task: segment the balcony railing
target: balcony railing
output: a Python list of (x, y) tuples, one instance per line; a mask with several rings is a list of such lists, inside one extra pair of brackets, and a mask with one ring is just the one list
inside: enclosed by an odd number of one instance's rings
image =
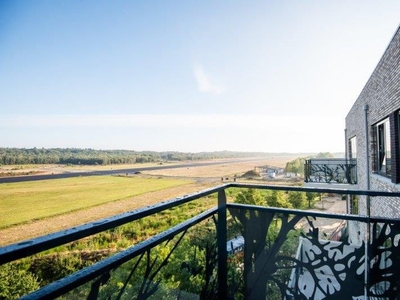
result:
[[(202, 212), (164, 231), (156, 233), (142, 242), (129, 246), (118, 252), (72, 274), (58, 279), (27, 295), (23, 299), (244, 299), (320, 299), (338, 297), (344, 299), (372, 297), (376, 299), (395, 299), (400, 294), (400, 246), (400, 220), (361, 216), (227, 203), (226, 191), (232, 188), (248, 188), (273, 191), (331, 193), (369, 196), (372, 204), (374, 197), (394, 197), (400, 200), (400, 193), (256, 185), (230, 183), (113, 217), (38, 238), (0, 248), (0, 265), (15, 264), (22, 260), (25, 265), (40, 253), (67, 243), (75, 243), (104, 232), (119, 233), (118, 228), (136, 223), (146, 227), (145, 217), (157, 215), (162, 219), (166, 211), (187, 203), (216, 195), (216, 207)], [(323, 231), (327, 224), (346, 224), (340, 235), (325, 236)], [(139, 235), (140, 231), (130, 232)]]
[(344, 159), (310, 159), (305, 161), (304, 170), (305, 176), (305, 182), (316, 183), (326, 183), (349, 184), (357, 184), (357, 165), (355, 159), (348, 160)]

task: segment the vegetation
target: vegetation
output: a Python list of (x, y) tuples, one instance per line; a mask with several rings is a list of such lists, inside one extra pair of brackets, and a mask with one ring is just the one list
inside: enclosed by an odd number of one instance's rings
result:
[(171, 187), (190, 183), (190, 181), (184, 180), (153, 178), (129, 177), (107, 176), (92, 176), (90, 177), (83, 177), (41, 181), (36, 181), (13, 183), (4, 183), (0, 185), (0, 210), (2, 214), (0, 221), (0, 228), (2, 228), (36, 219), (62, 214), (95, 206), (114, 201), (125, 199), (142, 194)]
[(285, 169), (286, 172), (293, 173), (301, 175), (304, 175), (304, 166), (305, 160), (307, 160), (313, 158), (332, 158), (334, 157), (331, 153), (327, 152), (321, 152), (315, 156), (301, 157), (299, 157), (291, 161), (287, 162)]
[[(209, 221), (190, 229), (181, 241), (179, 241), (180, 236), (175, 237), (172, 241), (163, 244), (153, 249), (144, 256), (132, 260), (121, 266), (113, 272), (110, 279), (99, 291), (98, 295), (100, 299), (116, 298), (121, 294), (130, 299), (140, 299), (150, 297), (150, 299), (178, 299), (185, 295), (200, 295), (201, 299), (214, 299), (216, 295), (216, 248), (215, 227), (212, 221)], [(76, 298), (77, 290), (71, 295), (66, 295), (66, 299)], [(87, 293), (88, 287), (83, 287)]]
[(286, 163), (285, 171), (291, 173), (300, 174), (300, 175), (304, 174), (304, 164), (306, 159), (309, 159), (305, 157), (298, 157), (300, 158), (296, 158), (296, 159)]
[[(216, 201), (216, 195), (194, 201), (130, 223), (112, 229), (78, 241), (73, 242), (25, 259), (6, 265), (0, 269), (0, 299), (17, 299), (24, 294), (70, 274), (90, 265), (118, 251), (123, 250), (175, 225), (215, 205)], [(137, 294), (139, 287), (131, 284), (125, 287), (124, 283), (138, 261), (138, 265), (130, 281), (139, 283), (147, 276), (154, 276), (154, 280), (161, 280), (166, 287), (162, 290), (166, 292), (176, 289), (207, 296), (213, 289), (213, 285), (215, 280), (214, 267), (210, 265), (206, 267), (205, 260), (213, 256), (215, 265), (215, 226), (212, 219), (196, 226), (187, 233), (179, 244), (176, 239), (151, 250), (149, 257), (133, 259), (117, 269), (108, 283), (101, 289), (100, 298), (110, 294), (116, 295), (122, 291), (128, 295)], [(87, 297), (92, 286), (88, 285), (80, 288), (72, 292), (73, 295), (67, 295), (64, 299)], [(5, 285), (1, 285), (2, 277), (13, 276), (24, 279), (21, 283), (16, 284), (5, 281)], [(148, 269), (147, 258), (151, 263), (151, 270)], [(174, 243), (178, 243), (180, 247), (174, 248)], [(162, 272), (156, 272), (157, 268), (162, 268)]]
[(314, 207), (312, 206), (315, 204), (316, 200), (317, 197), (321, 196), (321, 194), (314, 192), (306, 192), (306, 196), (308, 203), (308, 208)]
[(291, 204), (287, 195), (287, 194), (282, 191), (272, 191), (272, 193), (271, 194), (267, 196), (266, 201), (267, 202), (267, 206), (273, 207), (288, 208), (293, 208), (292, 202)]
[[(216, 240), (214, 220), (210, 219), (193, 227), (180, 239), (179, 235), (172, 240), (164, 243), (148, 252), (144, 256), (135, 258), (122, 265), (111, 272), (111, 277), (102, 284), (103, 277), (82, 286), (61, 298), (63, 299), (84, 298), (95, 294), (100, 298), (115, 298), (119, 295), (129, 298), (141, 294), (156, 299), (161, 296), (166, 299), (184, 297), (185, 293), (199, 295), (203, 299), (213, 299), (217, 297), (215, 265), (217, 261), (215, 244)], [(62, 246), (0, 268), (0, 282), (2, 276), (14, 276), (21, 279), (18, 288), (14, 283), (0, 286), (0, 299), (17, 299), (22, 295), (99, 261), (110, 255), (134, 245), (191, 217), (216, 204), (216, 194), (209, 196), (162, 212)], [(288, 205), (295, 207), (304, 202), (305, 197), (300, 197), (296, 191), (288, 194), (277, 191), (267, 191), (230, 189), (227, 193), (229, 197), (235, 198), (235, 202), (260, 205), (268, 205), (274, 202), (284, 207)], [(235, 295), (235, 299), (243, 299), (243, 273), (239, 267), (243, 261), (242, 252), (228, 257), (229, 273), (230, 293)], [(279, 254), (284, 255), (292, 253), (297, 246), (298, 233), (294, 232), (289, 234)], [(277, 238), (281, 225), (279, 219), (272, 223), (267, 235), (268, 243), (272, 245)], [(277, 274), (283, 283), (290, 272), (283, 263)], [(279, 296), (279, 289), (273, 286), (268, 288), (268, 297), (274, 298)], [(229, 223), (228, 238), (238, 233), (238, 227)]]
[(237, 203), (249, 205), (254, 205), (265, 206), (266, 202), (265, 203), (265, 199), (259, 190), (253, 189), (247, 189), (240, 191), (237, 195), (235, 201)]
[(316, 158), (334, 158), (334, 155), (329, 152), (321, 152), (314, 157)]
[(288, 202), (294, 207), (292, 208), (298, 209), (305, 208), (307, 204), (307, 197), (305, 193), (303, 192), (299, 192), (293, 191), (289, 193), (288, 198)]
[(15, 264), (0, 265), (0, 299), (18, 299), (24, 295), (28, 293), (32, 292), (39, 288), (39, 281), (37, 277), (30, 272), (20, 268)]
[[(162, 295), (164, 299), (183, 297), (185, 292), (198, 295), (202, 298), (216, 298), (216, 278), (215, 227), (211, 219), (190, 229), (179, 243), (176, 238), (152, 250), (142, 257), (133, 259), (112, 272), (112, 277), (100, 287), (101, 278), (81, 287), (64, 298), (86, 298), (90, 292), (96, 292), (100, 298), (116, 297), (123, 294), (126, 299), (141, 292), (156, 299)], [(29, 292), (101, 260), (106, 257), (140, 242), (185, 220), (216, 204), (216, 194), (160, 213), (95, 235), (4, 266), (0, 268), (0, 299), (16, 299)], [(4, 210), (15, 205), (21, 205), (17, 211), (21, 211), (22, 206), (29, 211), (35, 210), (41, 200), (49, 205), (61, 198), (60, 204), (72, 203), (79, 197), (82, 206), (92, 206), (133, 196), (132, 190), (137, 194), (147, 192), (146, 187), (152, 190), (187, 183), (182, 181), (159, 179), (146, 179), (135, 177), (122, 177), (102, 176), (100, 177), (85, 177), (50, 181), (42, 182), (31, 182), (0, 185), (0, 207), (6, 216), (14, 214)], [(307, 196), (295, 192), (287, 193), (276, 191), (261, 191), (253, 189), (228, 189), (227, 194), (228, 198), (234, 198), (235, 202), (258, 205), (302, 208), (307, 205)], [(239, 267), (243, 258), (240, 253), (229, 258), (229, 280), (239, 284), (230, 287), (236, 299), (242, 299), (243, 275)], [(275, 241), (280, 227), (279, 221), (273, 224), (267, 237), (271, 244)], [(282, 254), (292, 252), (296, 245), (292, 240), (297, 240), (297, 235), (287, 240), (284, 245)], [(19, 283), (2, 283), (2, 277), (20, 278)], [(4, 201), (19, 193), (22, 200), (15, 200), (2, 207)], [(230, 224), (229, 237), (236, 235), (239, 231)], [(269, 295), (272, 299), (277, 295), (277, 288), (269, 289)], [(60, 195), (58, 189), (64, 190), (65, 198)], [(99, 290), (92, 288), (99, 281)], [(5, 195), (6, 189), (12, 189), (9, 195)], [(278, 276), (286, 277), (288, 271)], [(159, 292), (152, 291), (156, 286)], [(174, 243), (179, 244), (175, 250)], [(110, 198), (102, 198), (105, 194)], [(31, 206), (27, 209), (27, 203)]]
[(167, 161), (202, 160), (208, 159), (229, 158), (256, 156), (266, 155), (263, 153), (258, 153), (238, 152), (224, 151), (210, 152), (188, 153), (170, 151), (162, 152), (149, 151), (117, 150), (102, 150), (88, 149), (66, 148), (52, 148), (48, 149), (42, 148), (33, 148), (29, 149), (21, 148), (0, 148), (0, 165), (36, 164), (62, 164), (85, 165), (131, 164), (139, 163)]
[[(265, 274), (261, 280), (264, 280), (266, 285), (266, 299), (283, 299), (280, 289), (279, 283), (287, 282), (290, 276), (293, 265), (291, 261), (286, 260), (285, 257), (292, 257), (298, 246), (301, 229), (289, 229), (284, 225), (282, 214), (278, 213), (272, 215), (264, 214), (260, 212), (256, 213), (248, 211), (247, 213), (242, 215), (236, 213), (236, 217), (240, 220), (241, 226), (248, 222), (247, 226), (251, 226), (255, 224), (253, 218), (258, 219), (257, 223), (267, 226), (266, 236), (265, 237), (256, 230), (257, 233), (251, 236), (255, 244), (256, 238), (260, 238), (265, 241), (262, 250), (258, 249), (247, 248), (252, 254), (256, 263), (259, 258), (261, 262), (263, 258), (268, 257), (268, 262), (275, 265), (274, 274)], [(307, 203), (305, 193), (301, 192), (291, 192), (287, 193), (280, 191), (259, 191), (259, 194), (250, 189), (239, 192), (235, 200), (236, 203), (247, 204), (264, 203), (265, 206), (284, 208), (305, 208)], [(251, 273), (253, 270), (256, 274), (255, 268), (260, 267), (255, 264), (247, 270)], [(270, 218), (270, 222), (266, 222), (266, 218)], [(230, 212), (235, 216), (235, 212)], [(241, 230), (243, 232), (244, 226)]]
[(251, 205), (256, 205), (273, 207), (303, 209), (310, 208), (314, 203), (317, 193), (311, 193), (299, 192), (293, 191), (286, 193), (282, 191), (261, 191), (253, 189), (244, 189), (236, 194), (233, 202), (237, 203)]

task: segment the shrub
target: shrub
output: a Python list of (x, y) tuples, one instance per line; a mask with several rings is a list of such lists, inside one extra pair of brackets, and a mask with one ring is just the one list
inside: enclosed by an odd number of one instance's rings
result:
[(0, 267), (0, 299), (18, 299), (24, 295), (32, 292), (36, 290), (40, 287), (37, 277), (28, 271), (20, 269), (17, 265), (13, 264), (6, 264), (1, 266)]

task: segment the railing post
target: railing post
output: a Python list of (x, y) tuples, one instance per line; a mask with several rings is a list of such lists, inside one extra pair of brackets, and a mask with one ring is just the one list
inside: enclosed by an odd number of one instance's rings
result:
[[(368, 219), (366, 225), (366, 230), (365, 253), (365, 295), (367, 299), (369, 299), (370, 277), (370, 227), (371, 229), (370, 220), (371, 215), (370, 208), (370, 197), (368, 194), (366, 197), (366, 212)], [(366, 103), (364, 106), (364, 114), (365, 136), (365, 140), (366, 162), (366, 190), (369, 191), (370, 189), (370, 167), (369, 146), (370, 148), (369, 141), (369, 134), (368, 117), (368, 113), (369, 107)]]
[(227, 299), (228, 292), (227, 291), (227, 252), (226, 248), (227, 238), (227, 224), (226, 197), (225, 190), (223, 190), (218, 192), (218, 212), (217, 235), (218, 259), (218, 299)]

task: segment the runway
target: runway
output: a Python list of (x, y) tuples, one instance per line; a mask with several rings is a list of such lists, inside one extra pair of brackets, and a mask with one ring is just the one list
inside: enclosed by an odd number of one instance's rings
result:
[(163, 165), (148, 167), (142, 167), (125, 169), (107, 170), (96, 171), (80, 172), (72, 172), (57, 174), (31, 175), (22, 176), (2, 177), (0, 179), (0, 183), (10, 183), (30, 181), (57, 179), (77, 177), (90, 176), (112, 175), (123, 174), (133, 174), (139, 172), (155, 170), (167, 169), (188, 168), (207, 166), (213, 165), (226, 164), (236, 163), (239, 161), (245, 161), (258, 160), (261, 158), (250, 158), (246, 159), (228, 160), (218, 161), (204, 162), (180, 164), (181, 165)]

